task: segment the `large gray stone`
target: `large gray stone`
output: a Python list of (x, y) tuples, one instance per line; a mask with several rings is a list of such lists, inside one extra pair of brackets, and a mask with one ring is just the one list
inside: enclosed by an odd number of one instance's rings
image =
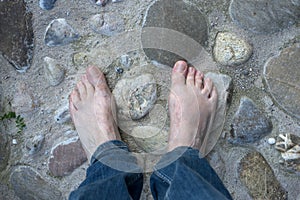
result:
[(85, 152), (78, 137), (74, 137), (67, 140), (58, 144), (52, 148), (51, 153), (48, 164), (50, 172), (55, 176), (65, 176), (71, 173), (78, 167), (84, 163), (87, 159)]
[(55, 187), (51, 185), (37, 172), (32, 168), (28, 166), (20, 166), (16, 168), (15, 168), (12, 173), (10, 177), (10, 182), (16, 194), (20, 199), (25, 200), (45, 200), (62, 199), (62, 195), (60, 191)]
[(24, 71), (30, 67), (32, 58), (33, 48), (33, 37), (32, 20), (31, 22), (32, 16), (31, 12), (27, 11), (25, 1), (22, 0), (16, 1), (5, 0), (0, 2), (0, 50), (5, 58), (19, 71)]
[(300, 20), (300, 8), (299, 1), (291, 0), (232, 0), (230, 7), (230, 14), (232, 19), (236, 22), (242, 27), (251, 31), (261, 33), (266, 33), (278, 31), (295, 23)]
[(0, 172), (5, 169), (8, 164), (8, 160), (10, 155), (10, 148), (7, 137), (2, 133), (0, 131)]
[(278, 200), (287, 199), (287, 193), (276, 178), (274, 173), (272, 169), (268, 163), (262, 155), (258, 152), (249, 152), (246, 156), (242, 158), (239, 164), (239, 176), (241, 181), (247, 188), (249, 192), (253, 199), (274, 199)]
[[(197, 52), (190, 52), (186, 55), (193, 55), (198, 56), (200, 52), (196, 50), (200, 49), (191, 47), (190, 43), (195, 43), (203, 46), (207, 40), (207, 33), (208, 31), (206, 18), (195, 5), (188, 4), (181, 0), (159, 0), (149, 6), (146, 14), (143, 26), (142, 39), (142, 44), (145, 52), (149, 59), (154, 60), (166, 65), (173, 66), (176, 61), (183, 58), (188, 60), (189, 58), (185, 57), (185, 51), (182, 51), (183, 49), (189, 51), (195, 51)], [(148, 30), (148, 27), (156, 27), (157, 29)], [(178, 32), (183, 35), (178, 35)], [(189, 39), (194, 40), (189, 42)]]
[(246, 97), (242, 97), (240, 101), (240, 105), (237, 112), (235, 114), (232, 125), (232, 138), (233, 136), (232, 142), (237, 143), (241, 143), (241, 144), (254, 142), (257, 141), (263, 137), (267, 134), (271, 132), (272, 128), (272, 124), (270, 120), (265, 116), (263, 112), (259, 110), (259, 109), (254, 103), (252, 100)]
[(264, 77), (269, 90), (272, 96), (281, 107), (286, 111), (292, 115), (300, 119), (300, 73), (299, 65), (300, 61), (300, 43), (293, 46), (282, 50), (279, 56), (276, 56), (270, 59), (266, 64), (264, 70)]

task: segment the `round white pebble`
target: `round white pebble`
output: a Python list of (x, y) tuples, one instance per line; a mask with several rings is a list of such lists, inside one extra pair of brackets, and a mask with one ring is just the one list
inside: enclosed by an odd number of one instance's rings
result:
[(15, 139), (13, 139), (12, 142), (13, 145), (16, 145), (17, 144), (17, 140)]
[(274, 145), (276, 142), (275, 138), (270, 138), (269, 137), (268, 142), (270, 145)]

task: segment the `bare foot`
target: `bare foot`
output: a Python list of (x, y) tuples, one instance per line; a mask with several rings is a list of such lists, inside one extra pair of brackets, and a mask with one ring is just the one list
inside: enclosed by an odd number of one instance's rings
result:
[(72, 92), (69, 99), (69, 107), (72, 119), (75, 125), (77, 131), (79, 135), (81, 142), (89, 160), (99, 145), (111, 140), (120, 140), (120, 136), (115, 118), (116, 114), (115, 103), (114, 99), (107, 85), (105, 78), (103, 74), (98, 68), (94, 67), (89, 67), (87, 70), (87, 74), (83, 76), (81, 80), (76, 87)]
[(180, 146), (188, 146), (199, 149), (201, 153), (204, 153), (209, 135), (208, 132), (213, 122), (215, 115), (217, 103), (217, 92), (212, 82), (209, 78), (204, 79), (204, 74), (192, 67), (188, 67), (186, 62), (182, 61), (178, 61), (173, 68), (172, 77), (172, 84), (169, 98), (170, 124), (170, 131), (168, 143), (168, 150), (170, 151)]

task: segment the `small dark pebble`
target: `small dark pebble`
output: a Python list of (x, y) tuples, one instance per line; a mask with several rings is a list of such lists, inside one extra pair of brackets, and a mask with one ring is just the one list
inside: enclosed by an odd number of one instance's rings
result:
[(57, 0), (40, 0), (39, 3), (39, 5), (42, 9), (47, 10), (51, 10), (53, 8), (56, 1)]
[(242, 73), (243, 75), (248, 76), (250, 72), (248, 71), (250, 70), (243, 70)]
[(116, 67), (115, 70), (118, 74), (122, 74), (124, 71), (124, 69), (119, 67)]

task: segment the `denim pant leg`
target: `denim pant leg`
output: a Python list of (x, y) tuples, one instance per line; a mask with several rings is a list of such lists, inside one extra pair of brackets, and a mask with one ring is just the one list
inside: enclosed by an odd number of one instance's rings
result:
[(110, 199), (108, 200), (114, 199), (118, 200), (129, 199), (139, 199), (140, 197), (143, 185), (143, 178), (142, 171), (137, 164), (136, 159), (130, 152), (126, 144), (121, 141), (116, 140), (107, 142), (99, 146), (93, 155), (91, 161), (91, 166), (87, 170), (86, 178), (80, 185), (77, 189), (70, 194), (69, 199), (72, 200), (82, 199), (86, 200), (91, 199), (91, 200)]
[(167, 199), (176, 200), (188, 199), (189, 200), (207, 200), (211, 199), (215, 200), (228, 199), (232, 199), (229, 193), (218, 176), (208, 163), (206, 159), (201, 157), (198, 150), (188, 147), (179, 147), (163, 156), (155, 168), (150, 180), (151, 191), (155, 200)]

